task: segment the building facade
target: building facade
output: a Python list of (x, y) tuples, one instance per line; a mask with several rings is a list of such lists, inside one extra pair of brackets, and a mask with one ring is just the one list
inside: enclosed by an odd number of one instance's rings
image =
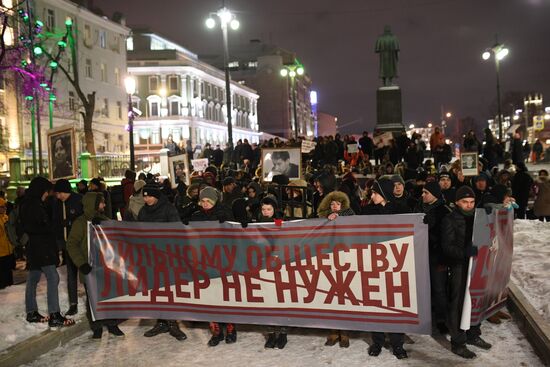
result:
[[(229, 45), (230, 56), (229, 65), (232, 79), (257, 91), (261, 97), (258, 103), (258, 114), (260, 123), (259, 127), (261, 131), (288, 139), (295, 137), (292, 88), (290, 77), (281, 77), (280, 70), (287, 66), (299, 65), (295, 54), (276, 46), (264, 44), (258, 40), (252, 40), (249, 44), (238, 46)], [(315, 131), (314, 120), (310, 98), (312, 80), (307, 73), (295, 77), (298, 136), (313, 138)], [(213, 56), (201, 55), (201, 59), (223, 69), (223, 60), (217, 55)]]
[[(133, 106), (139, 110), (141, 114), (134, 122), (134, 138), (136, 154), (158, 151), (170, 135), (174, 142), (184, 147), (186, 142), (190, 141), (193, 147), (209, 143), (213, 145), (219, 144), (223, 147), (228, 142), (225, 81), (224, 72), (198, 59), (197, 55), (178, 45), (156, 34), (143, 30), (135, 30), (127, 43), (128, 73), (136, 78), (136, 92), (132, 97)], [(235, 82), (231, 83), (232, 131), (234, 143), (241, 139), (247, 139), (250, 143), (259, 142), (258, 105), (258, 95), (256, 91)]]

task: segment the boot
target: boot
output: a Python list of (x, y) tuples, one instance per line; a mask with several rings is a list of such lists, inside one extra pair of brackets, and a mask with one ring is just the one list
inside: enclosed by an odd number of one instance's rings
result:
[(508, 320), (512, 319), (512, 316), (508, 313), (504, 311), (501, 310), (496, 313), (496, 316), (500, 318), (501, 319)]
[(470, 338), (467, 339), (466, 343), (470, 345), (472, 345), (485, 350), (489, 350), (492, 346), (492, 345), (481, 338), (482, 337), (477, 336), (476, 337)]
[(93, 339), (101, 339), (103, 331), (103, 330), (102, 326), (101, 328), (93, 330), (92, 340)]
[(329, 335), (325, 343), (325, 346), (332, 346), (334, 345), (339, 341), (340, 337), (339, 331), (335, 330), (331, 330)]
[(401, 346), (397, 346), (393, 347), (393, 354), (395, 355), (397, 359), (404, 359), (408, 358), (408, 355), (405, 349)]
[(382, 348), (382, 347), (380, 344), (374, 343), (369, 346), (368, 351), (369, 356), (374, 356), (376, 357), (380, 355)]
[(235, 343), (237, 339), (237, 333), (236, 328), (234, 324), (228, 323), (226, 326), (226, 333), (225, 342), (228, 344)]
[(269, 333), (268, 336), (266, 343), (264, 344), (264, 348), (271, 348), (271, 349), (275, 347), (277, 340), (277, 338), (276, 333), (272, 332), (273, 333)]
[(30, 323), (42, 323), (48, 321), (48, 317), (46, 317), (42, 315), (37, 311), (35, 311), (27, 313), (26, 317), (26, 321)]
[(159, 334), (169, 332), (169, 327), (167, 321), (163, 320), (157, 320), (157, 322), (154, 327), (144, 333), (145, 338), (146, 337), (153, 337)]
[(350, 344), (349, 339), (349, 335), (345, 332), (341, 331), (340, 333), (340, 337), (339, 346), (342, 348), (348, 348)]
[(282, 349), (286, 346), (287, 342), (287, 334), (285, 333), (280, 333), (278, 337), (277, 336), (276, 345), (277, 349)]
[(468, 359), (472, 359), (476, 357), (476, 354), (468, 349), (465, 345), (452, 345), (451, 347), (451, 351), (455, 354), (462, 357), (463, 358)]
[(77, 314), (78, 312), (78, 305), (76, 304), (71, 304), (68, 311), (65, 314), (65, 316), (72, 316)]
[(438, 322), (436, 325), (437, 328), (440, 334), (445, 335), (449, 333), (449, 329), (448, 328), (444, 322)]
[(183, 341), (183, 340), (187, 339), (187, 337), (185, 333), (180, 329), (178, 324), (177, 321), (170, 321), (168, 322), (169, 326), (169, 334), (175, 338), (179, 341)]
[(51, 327), (56, 327), (71, 326), (75, 324), (75, 321), (71, 319), (68, 319), (63, 316), (58, 312), (50, 314), (50, 317), (48, 321), (48, 325)]
[(220, 328), (219, 323), (215, 322), (211, 322), (210, 325), (210, 329), (212, 333), (212, 336), (208, 343), (209, 346), (213, 347), (218, 345), (224, 338), (223, 334)]
[(125, 335), (123, 331), (116, 325), (112, 325), (107, 327), (109, 333), (115, 336), (123, 336)]

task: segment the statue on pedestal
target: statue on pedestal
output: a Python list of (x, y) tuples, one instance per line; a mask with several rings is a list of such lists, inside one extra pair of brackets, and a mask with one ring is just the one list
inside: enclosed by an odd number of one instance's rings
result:
[(376, 40), (375, 52), (380, 55), (380, 63), (379, 76), (382, 80), (384, 86), (392, 86), (392, 80), (397, 77), (397, 70), (399, 47), (399, 43), (397, 37), (392, 34), (390, 26), (386, 25), (384, 29), (384, 33)]

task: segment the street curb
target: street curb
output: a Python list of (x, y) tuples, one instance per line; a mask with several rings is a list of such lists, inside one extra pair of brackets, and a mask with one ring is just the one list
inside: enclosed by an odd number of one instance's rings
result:
[(8, 348), (0, 354), (0, 366), (5, 367), (14, 367), (33, 362), (42, 355), (58, 347), (66, 344), (72, 340), (78, 337), (88, 330), (88, 324), (85, 317), (76, 320), (76, 324), (69, 327), (64, 327), (57, 329), (48, 329), (39, 334), (25, 340)]
[(526, 298), (518, 287), (511, 281), (508, 286), (509, 292), (508, 303), (508, 307), (513, 315), (518, 326), (533, 347), (536, 353), (541, 359), (546, 366), (550, 366), (550, 326), (542, 317)]

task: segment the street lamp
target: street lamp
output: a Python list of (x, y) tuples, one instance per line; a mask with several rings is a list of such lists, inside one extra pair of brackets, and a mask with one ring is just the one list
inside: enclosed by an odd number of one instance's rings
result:
[(298, 131), (297, 108), (297, 103), (296, 88), (295, 79), (297, 75), (300, 76), (304, 75), (305, 71), (302, 65), (298, 64), (292, 65), (285, 65), (280, 71), (280, 75), (283, 77), (290, 77), (291, 83), (291, 88), (293, 108), (293, 115), (295, 134), (295, 139), (298, 140)]
[[(450, 112), (448, 112), (443, 115), (443, 111), (442, 112), (442, 122), (441, 120), (442, 133), (445, 134), (445, 129), (447, 125), (447, 120), (445, 119), (448, 119), (452, 117), (452, 113)], [(442, 109), (443, 110), (443, 106)]]
[(210, 17), (206, 19), (205, 24), (207, 28), (212, 29), (216, 26), (217, 22), (214, 16), (218, 18), (222, 32), (223, 39), (224, 55), (225, 82), (226, 96), (227, 125), (228, 137), (228, 146), (233, 149), (232, 124), (231, 94), (230, 83), (229, 62), (228, 39), (227, 30), (229, 25), (232, 30), (236, 30), (240, 27), (240, 23), (229, 9), (223, 7), (215, 13), (212, 13)]
[(509, 53), (509, 50), (502, 44), (498, 43), (498, 39), (492, 47), (485, 50), (482, 55), (483, 60), (489, 60), (492, 55), (495, 61), (496, 75), (497, 103), (498, 126), (499, 132), (499, 138), (501, 141), (503, 137), (502, 126), (501, 102), (500, 97), (500, 84), (499, 77), (500, 61), (504, 59)]
[(130, 168), (132, 171), (135, 170), (135, 158), (134, 145), (133, 124), (135, 115), (133, 110), (132, 97), (136, 90), (136, 82), (134, 78), (129, 76), (124, 79), (126, 92), (128, 96), (128, 125), (129, 139), (130, 161)]

